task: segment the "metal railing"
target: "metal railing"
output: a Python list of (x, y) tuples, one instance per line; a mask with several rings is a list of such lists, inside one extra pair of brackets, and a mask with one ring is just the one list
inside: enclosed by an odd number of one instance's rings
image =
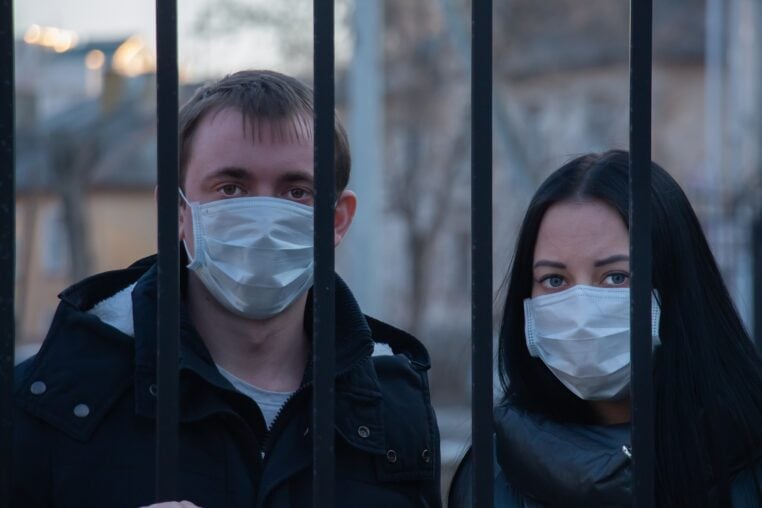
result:
[(758, 351), (762, 352), (762, 206), (757, 210), (757, 214), (752, 227), (752, 257), (753, 293), (752, 297), (753, 307), (753, 311), (754, 341)]
[(651, 328), (652, 256), (651, 217), (650, 201), (651, 165), (652, 11), (652, 0), (632, 0), (630, 4), (630, 224), (631, 325), (630, 329), (632, 430), (633, 506), (640, 507), (655, 506), (655, 455), (653, 366)]
[(177, 0), (156, 0), (157, 95), (157, 134), (158, 254), (157, 370), (156, 453), (156, 501), (177, 500), (178, 430), (179, 312), (180, 306), (178, 224), (179, 150), (178, 141), (178, 78), (177, 55)]
[(334, 383), (335, 361), (334, 341), (335, 329), (334, 270), (334, 209), (335, 197), (334, 144), (334, 10), (333, 1), (314, 0), (314, 71), (315, 135), (315, 208), (314, 212), (315, 270), (313, 291), (313, 399), (312, 429), (313, 435), (313, 506), (335, 506), (334, 449)]
[(472, 449), (474, 464), (472, 481), (473, 507), (491, 507), (493, 503), (493, 389), (493, 375), (492, 304), (493, 292), (492, 281), (493, 273), (492, 250), (492, 0), (475, 0), (472, 5), (471, 104), (471, 205), (472, 218), (471, 227), (472, 297)]
[(15, 281), (15, 152), (14, 53), (13, 0), (0, 0), (0, 507), (10, 506), (12, 449), (12, 397), (15, 332), (14, 297)]
[[(158, 398), (156, 440), (156, 500), (177, 498), (178, 414), (179, 287), (178, 204), (178, 93), (176, 0), (157, 0), (156, 21), (157, 49), (157, 98), (159, 281), (158, 312)], [(493, 505), (492, 410), (493, 379), (492, 302), (492, 0), (473, 0), (472, 9), (471, 139), (472, 143), (472, 365), (474, 484), (474, 506), (489, 507)], [(333, 208), (335, 200), (334, 171), (334, 80), (333, 1), (314, 0), (315, 170), (316, 181), (313, 381), (314, 397), (311, 429), (313, 442), (313, 500), (315, 506), (334, 506), (334, 450), (334, 285)], [(631, 1), (630, 134), (631, 172), (632, 356), (634, 506), (643, 507), (654, 505), (654, 448), (652, 364), (650, 340), (651, 247), (649, 202), (651, 114), (651, 0)], [(12, 0), (0, 0), (0, 473), (0, 507), (11, 506), (11, 398), (14, 337), (15, 220), (14, 201), (14, 46)], [(757, 303), (755, 324), (762, 330), (762, 312)]]

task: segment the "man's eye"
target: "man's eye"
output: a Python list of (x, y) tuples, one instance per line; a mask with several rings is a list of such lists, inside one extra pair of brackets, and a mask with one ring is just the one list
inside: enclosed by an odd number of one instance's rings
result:
[(236, 185), (232, 184), (228, 184), (219, 188), (219, 191), (225, 196), (231, 197), (240, 195), (242, 192), (240, 188)]
[(310, 192), (302, 188), (293, 188), (288, 191), (288, 197), (291, 199), (299, 200), (303, 200), (310, 197)]

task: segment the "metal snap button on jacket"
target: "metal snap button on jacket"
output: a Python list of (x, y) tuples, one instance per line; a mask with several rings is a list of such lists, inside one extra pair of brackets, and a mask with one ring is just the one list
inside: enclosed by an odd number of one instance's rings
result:
[(90, 408), (85, 404), (79, 404), (75, 406), (73, 411), (75, 416), (82, 418), (87, 417), (90, 413)]
[(365, 438), (369, 437), (370, 433), (369, 427), (362, 425), (360, 426), (359, 426), (357, 430), (358, 434), (361, 438)]
[(149, 387), (149, 394), (155, 397), (157, 396), (158, 389), (156, 384), (151, 384)]
[(387, 451), (386, 457), (388, 462), (393, 464), (397, 462), (397, 454), (395, 450), (391, 449)]
[(30, 388), (30, 392), (35, 395), (41, 395), (45, 393), (47, 388), (45, 383), (42, 381), (36, 381), (31, 384)]
[(424, 449), (422, 452), (421, 456), (422, 460), (426, 463), (429, 463), (431, 460), (431, 453), (429, 449)]

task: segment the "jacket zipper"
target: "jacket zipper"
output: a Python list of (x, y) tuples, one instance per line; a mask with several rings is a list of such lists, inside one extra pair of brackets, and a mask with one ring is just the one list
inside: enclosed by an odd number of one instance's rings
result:
[[(285, 411), (294, 406), (294, 401), (312, 386), (312, 382), (308, 381), (297, 389), (286, 401), (276, 414), (272, 424), (267, 430), (263, 439), (260, 449), (260, 455), (263, 463), (268, 455), (275, 435), (277, 435), (275, 431), (280, 430), (281, 422), (285, 420), (284, 414), (289, 414)], [(334, 381), (344, 374), (355, 368), (368, 357), (363, 356), (343, 369), (335, 374)]]
[(293, 406), (295, 401), (307, 388), (311, 386), (311, 383), (306, 383), (299, 387), (285, 402), (278, 411), (271, 425), (267, 429), (260, 448), (260, 455), (263, 462), (269, 452), (275, 429), (279, 430), (279, 425), (283, 419), (282, 416), (286, 411), (286, 409)]

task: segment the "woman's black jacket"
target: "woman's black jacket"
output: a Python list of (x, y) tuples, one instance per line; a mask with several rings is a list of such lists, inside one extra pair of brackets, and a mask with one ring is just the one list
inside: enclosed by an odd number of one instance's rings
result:
[[(495, 507), (504, 508), (569, 507), (632, 507), (630, 433), (629, 424), (608, 426), (564, 424), (506, 405), (495, 407), (495, 445), (494, 464), (495, 468), (494, 489)], [(762, 465), (743, 469), (732, 481), (730, 496), (733, 508), (758, 508), (762, 506)], [(472, 506), (471, 480), (473, 463), (470, 451), (459, 466), (450, 488), (449, 503), (450, 508), (467, 508)]]

